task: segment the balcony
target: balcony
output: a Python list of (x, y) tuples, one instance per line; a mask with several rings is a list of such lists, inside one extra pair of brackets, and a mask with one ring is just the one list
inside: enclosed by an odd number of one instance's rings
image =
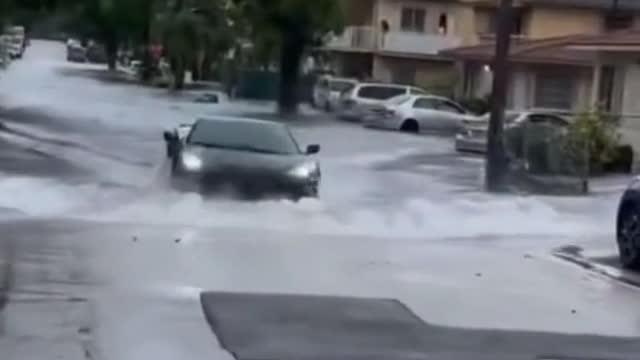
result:
[(331, 38), (325, 46), (325, 48), (331, 50), (361, 52), (389, 52), (406, 54), (425, 55), (435, 56), (440, 51), (449, 48), (461, 46), (461, 40), (454, 36), (448, 36), (433, 34), (393, 31), (383, 35), (380, 31), (371, 26), (352, 26), (346, 28), (342, 34)]
[(401, 53), (423, 55), (437, 55), (439, 51), (449, 48), (457, 47), (461, 45), (461, 40), (455, 36), (451, 36), (432, 34), (405, 32), (390, 32), (381, 38), (380, 51)]
[(351, 26), (345, 28), (343, 33), (330, 39), (325, 47), (332, 50), (353, 51), (361, 51), (359, 52), (374, 51), (376, 48), (376, 30), (371, 26)]

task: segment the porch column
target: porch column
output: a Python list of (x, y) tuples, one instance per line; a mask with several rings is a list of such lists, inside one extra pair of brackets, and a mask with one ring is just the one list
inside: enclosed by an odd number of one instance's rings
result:
[(602, 62), (597, 58), (593, 68), (592, 79), (591, 95), (589, 104), (590, 108), (594, 108), (598, 105), (599, 101), (599, 93), (600, 85), (602, 70)]

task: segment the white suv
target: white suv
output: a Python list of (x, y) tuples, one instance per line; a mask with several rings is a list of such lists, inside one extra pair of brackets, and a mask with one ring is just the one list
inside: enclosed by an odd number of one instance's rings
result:
[(352, 121), (362, 121), (368, 110), (372, 108), (383, 104), (390, 99), (400, 95), (426, 95), (425, 91), (417, 87), (405, 85), (374, 83), (362, 83), (358, 84), (348, 91), (343, 93), (339, 102), (339, 118)]

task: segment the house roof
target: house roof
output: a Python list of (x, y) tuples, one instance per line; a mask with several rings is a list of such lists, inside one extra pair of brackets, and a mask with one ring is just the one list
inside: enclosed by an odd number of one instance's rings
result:
[[(562, 7), (581, 7), (585, 8), (608, 9), (613, 9), (613, 7), (615, 0), (529, 0), (525, 2), (532, 4)], [(636, 0), (617, 0), (617, 10), (640, 10), (640, 1)]]
[[(513, 6), (534, 6), (539, 5), (553, 7), (565, 7), (586, 8), (606, 10), (613, 9), (615, 0), (522, 0), (518, 1), (516, 0)], [(636, 0), (618, 0), (617, 2), (616, 9), (621, 11), (628, 10), (636, 10), (640, 11), (640, 1)], [(471, 0), (472, 3), (477, 6), (489, 6), (493, 7), (497, 6), (498, 1), (494, 0)]]
[[(583, 51), (567, 48), (566, 44), (571, 41), (580, 39), (583, 35), (573, 35), (569, 36), (558, 37), (536, 40), (528, 40), (514, 39), (511, 44), (510, 49), (510, 61), (517, 63), (563, 64), (570, 65), (582, 65), (587, 66), (593, 63), (594, 58), (592, 54), (587, 54)], [(490, 62), (493, 60), (495, 52), (495, 41), (490, 41), (479, 45), (449, 49), (439, 52), (443, 56), (451, 59)]]
[[(511, 44), (510, 51), (510, 61), (516, 63), (560, 64), (589, 66), (593, 64), (598, 51), (607, 52), (635, 52), (640, 53), (640, 31), (620, 31), (594, 35), (583, 34), (532, 40), (524, 40), (514, 39)], [(452, 59), (491, 62), (494, 57), (495, 49), (495, 40), (478, 45), (448, 49), (440, 52), (441, 55)]]

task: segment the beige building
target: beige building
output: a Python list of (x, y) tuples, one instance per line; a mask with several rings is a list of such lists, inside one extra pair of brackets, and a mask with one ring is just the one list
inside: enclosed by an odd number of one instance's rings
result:
[[(448, 49), (491, 43), (496, 28), (497, 0), (346, 0), (347, 4), (347, 26), (344, 32), (328, 42), (324, 49), (330, 53), (338, 73), (349, 76), (366, 77), (379, 81), (414, 84), (434, 92), (449, 94), (466, 90), (465, 94), (483, 96), (489, 91), (491, 84), (491, 75), (485, 61), (470, 62), (463, 68), (455, 66), (457, 58), (443, 55)], [(630, 29), (640, 25), (640, 0), (618, 0), (618, 11), (612, 11), (614, 0), (514, 0), (516, 16), (513, 32), (516, 40), (532, 40), (576, 34), (599, 34), (609, 30)], [(589, 64), (584, 64), (584, 72), (588, 73)]]

